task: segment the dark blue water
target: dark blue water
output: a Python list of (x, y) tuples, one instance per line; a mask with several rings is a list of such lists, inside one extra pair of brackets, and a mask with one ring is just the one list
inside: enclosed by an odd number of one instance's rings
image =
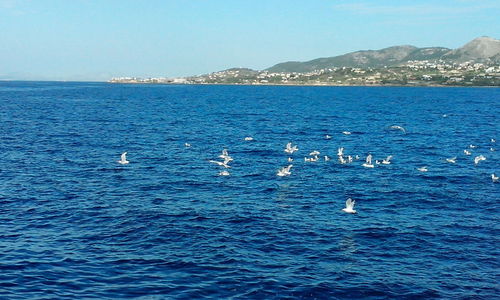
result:
[[(492, 183), (491, 173), (500, 175), (499, 142), (500, 89), (492, 88), (303, 87), (115, 85), (100, 83), (0, 82), (0, 299), (104, 298), (189, 299), (202, 298), (269, 299), (350, 298), (385, 299), (402, 298), (461, 298), (490, 299), (499, 298), (500, 183)], [(370, 153), (378, 160), (394, 154), (392, 164), (363, 169), (361, 160), (341, 166), (335, 158), (339, 146), (345, 147), (345, 154), (365, 156)], [(298, 145), (291, 177), (276, 177), (277, 170), (288, 164), (284, 147), (289, 140)], [(234, 159), (229, 177), (217, 176), (221, 168), (207, 161), (216, 158), (225, 147)], [(303, 162), (313, 149), (332, 157), (332, 161)], [(341, 212), (348, 196), (356, 200), (356, 215)], [(128, 166), (116, 163), (123, 151), (128, 151)], [(408, 134), (388, 129), (392, 125), (404, 126)], [(481, 154), (488, 158), (475, 166), (472, 158)], [(471, 144), (477, 146), (469, 157), (462, 153)], [(456, 164), (446, 163), (445, 158), (458, 156)], [(427, 165), (428, 173), (415, 170)], [(256, 140), (243, 141), (249, 135)]]

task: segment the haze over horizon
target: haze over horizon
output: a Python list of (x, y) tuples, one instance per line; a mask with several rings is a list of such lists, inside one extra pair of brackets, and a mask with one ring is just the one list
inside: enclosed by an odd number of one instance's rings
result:
[(389, 0), (379, 1), (339, 1), (315, 0), (306, 2), (290, 1), (203, 1), (116, 1), (78, 0), (72, 1), (54, 0), (40, 1), (18, 0), (0, 0), (0, 80), (64, 80), (101, 81), (120, 76), (155, 77), (176, 77), (208, 73), (234, 67), (245, 67), (261, 70), (283, 61), (305, 61), (316, 58), (339, 55), (358, 50), (377, 49), (398, 45), (413, 45), (419, 47), (440, 46), (455, 49), (480, 36), (498, 37), (500, 22), (495, 12), (500, 11), (500, 3), (496, 1), (447, 0), (438, 2), (426, 0), (417, 2)]

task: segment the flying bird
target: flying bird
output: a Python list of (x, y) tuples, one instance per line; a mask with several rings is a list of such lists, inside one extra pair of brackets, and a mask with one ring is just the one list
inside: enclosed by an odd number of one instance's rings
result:
[(121, 154), (121, 157), (119, 161), (117, 162), (123, 165), (125, 164), (129, 164), (129, 160), (128, 162), (126, 158), (127, 152), (125, 152)]
[(456, 161), (457, 157), (455, 156), (456, 157), (448, 158), (446, 160), (447, 162), (452, 163), (456, 163)]
[(355, 204), (355, 200), (353, 200), (350, 198), (349, 197), (346, 201), (346, 207), (341, 210), (347, 213), (350, 213), (355, 214), (356, 212), (357, 211), (353, 209)]
[(400, 130), (404, 133), (406, 133), (406, 130), (401, 126), (397, 125), (393, 125), (389, 127), (392, 129), (399, 130)]
[(279, 170), (278, 169), (277, 176), (278, 176), (282, 177), (291, 175), (291, 171), (289, 170), (294, 166), (292, 165), (291, 164), (286, 167), (284, 167)]

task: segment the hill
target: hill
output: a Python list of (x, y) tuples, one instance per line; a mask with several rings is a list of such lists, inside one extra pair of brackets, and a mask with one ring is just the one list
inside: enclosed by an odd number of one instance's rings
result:
[(265, 70), (271, 72), (297, 72), (302, 73), (317, 70), (338, 67), (373, 68), (396, 66), (412, 61), (417, 60), (421, 61), (426, 60), (432, 61), (439, 60), (444, 60), (450, 63), (461, 63), (467, 61), (500, 63), (500, 40), (489, 37), (480, 37), (471, 41), (460, 48), (454, 50), (442, 47), (432, 47), (420, 48), (409, 45), (395, 46), (386, 48), (379, 50), (365, 50), (348, 53), (343, 55), (316, 59), (304, 62), (291, 61), (277, 64)]

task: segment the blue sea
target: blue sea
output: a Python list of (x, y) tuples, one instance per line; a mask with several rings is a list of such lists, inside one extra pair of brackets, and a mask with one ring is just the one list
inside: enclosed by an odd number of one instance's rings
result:
[[(500, 175), (500, 88), (235, 86), (190, 85), (133, 85), (63, 82), (0, 82), (0, 299), (201, 299), (500, 299), (500, 183), (494, 183), (490, 174)], [(276, 177), (277, 170), (289, 164), (285, 146), (289, 141), (298, 146), (290, 176)], [(217, 176), (224, 169), (208, 160), (216, 160), (224, 148), (232, 158), (228, 176)], [(369, 153), (375, 162), (393, 154), (391, 164), (365, 168), (361, 165)], [(360, 156), (348, 165), (338, 163), (337, 148), (344, 147), (344, 155)], [(356, 215), (343, 212), (347, 197), (355, 200)], [(303, 161), (314, 150), (321, 152), (317, 162)], [(122, 152), (127, 152), (128, 165), (118, 164)], [(474, 158), (480, 154), (487, 159), (474, 165)], [(394, 125), (402, 126), (406, 132), (390, 128)], [(444, 159), (457, 156), (455, 164)], [(426, 165), (427, 173), (416, 170)]]

